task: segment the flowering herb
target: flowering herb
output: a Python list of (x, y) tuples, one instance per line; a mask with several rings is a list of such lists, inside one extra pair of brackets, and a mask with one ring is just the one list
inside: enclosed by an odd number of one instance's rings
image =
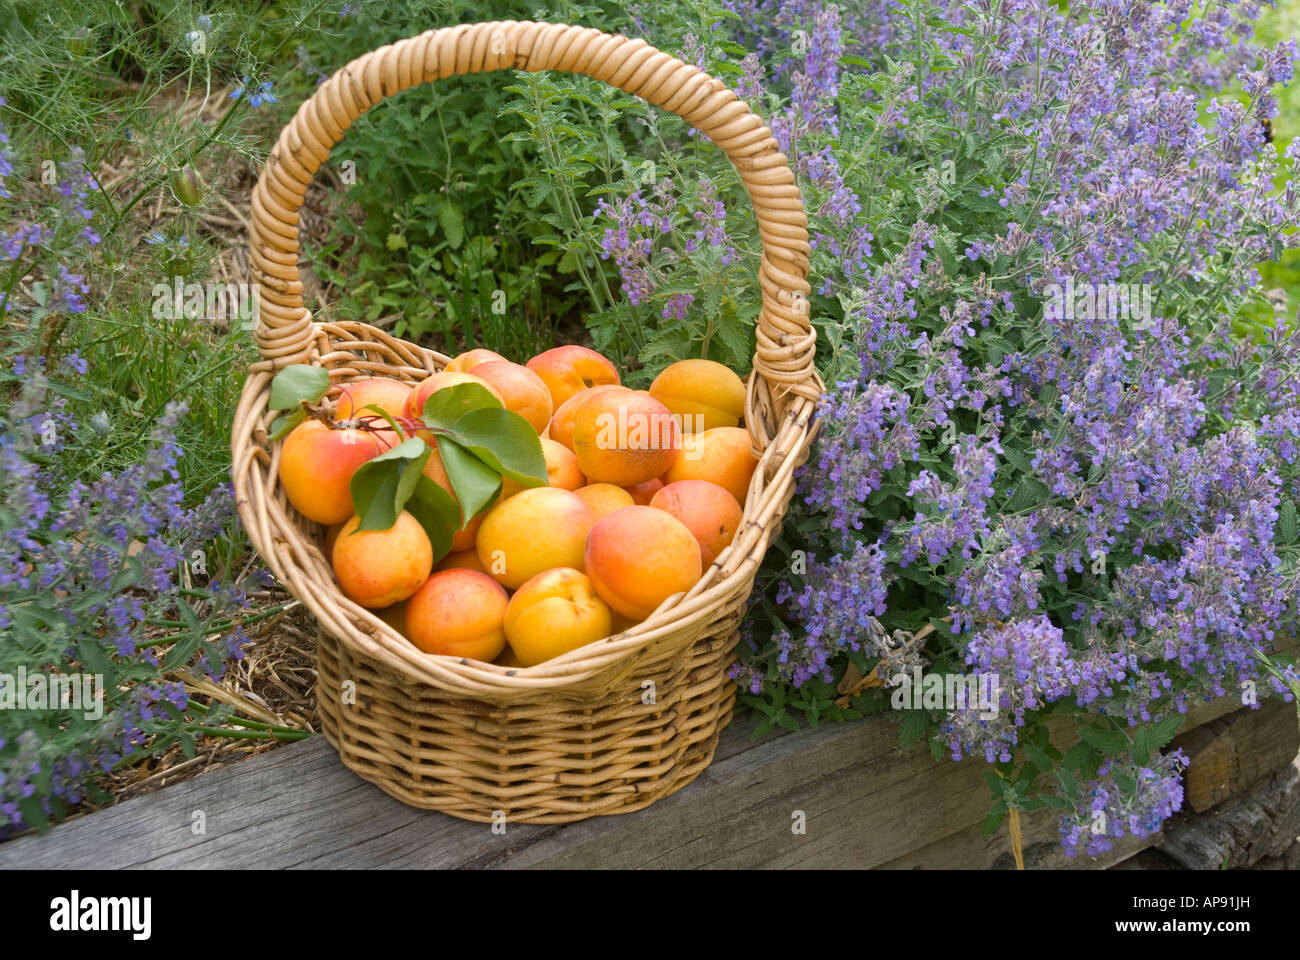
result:
[[(999, 678), (995, 715), (974, 710), (909, 711), (903, 742), (929, 734), (934, 752), (993, 764), (991, 830), (1009, 809), (1059, 808), (1065, 848), (1095, 856), (1119, 836), (1149, 834), (1181, 804), (1179, 755), (1161, 755), (1191, 704), (1226, 695), (1253, 706), (1267, 694), (1291, 699), (1298, 673), (1276, 643), (1297, 630), (1297, 452), (1300, 446), (1300, 338), (1292, 321), (1254, 328), (1240, 320), (1261, 297), (1255, 265), (1292, 245), (1299, 214), (1293, 188), (1272, 189), (1279, 168), (1292, 177), (1298, 151), (1279, 156), (1258, 123), (1277, 112), (1272, 88), (1293, 78), (1294, 42), (1263, 49), (1249, 43), (1254, 4), (1222, 4), (1194, 19), (1187, 3), (1117, 2), (1068, 8), (1027, 0), (988, 5), (941, 2), (869, 3), (849, 14), (815, 0), (733, 0), (738, 40), (759, 53), (742, 66), (742, 96), (777, 105), (770, 126), (797, 169), (810, 213), (819, 353), (830, 388), (819, 409), (820, 437), (802, 473), (782, 544), (770, 553), (756, 592), (775, 599), (751, 608), (743, 661), (733, 670), (747, 702), (781, 723), (788, 703), (842, 718), (887, 709), (895, 667), (880, 670), (886, 687), (854, 692), (847, 706), (836, 705), (833, 687), (850, 664), (864, 673), (880, 665), (879, 630), (929, 633), (927, 670)], [(1047, 710), (1064, 710), (1085, 722), (1078, 747), (1062, 755), (1045, 740)]]
[[(0, 415), (0, 463), (7, 480), (0, 498), (0, 627), (6, 640), (0, 648), (0, 709), (0, 836), (58, 818), (85, 799), (104, 799), (95, 777), (120, 765), (163, 752), (179, 741), (191, 756), (198, 726), (220, 722), (223, 712), (191, 706), (184, 685), (169, 676), (182, 669), (219, 680), (229, 659), (242, 657), (246, 640), (238, 619), (249, 603), (242, 589), (220, 579), (212, 541), (227, 531), (234, 515), (231, 489), (223, 485), (197, 506), (185, 507), (177, 466), (182, 453), (173, 436), (185, 406), (172, 404), (155, 425), (152, 447), (138, 464), (87, 483), (66, 478), (61, 461), (80, 440), (82, 426), (69, 415), (67, 397), (50, 393), (53, 382), (41, 362), (19, 355), (12, 360), (19, 393)], [(49, 692), (71, 677), (79, 698), (62, 703)], [(67, 376), (84, 375), (86, 363), (74, 354), (65, 361)]]

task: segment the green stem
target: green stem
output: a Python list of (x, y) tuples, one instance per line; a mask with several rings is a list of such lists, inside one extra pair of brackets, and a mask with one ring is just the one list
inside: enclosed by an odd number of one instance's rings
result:
[(298, 730), (281, 732), (261, 730), (233, 730), (219, 727), (198, 726), (191, 728), (194, 733), (200, 733), (208, 736), (223, 737), (234, 739), (270, 741), (298, 741), (306, 739), (314, 734), (309, 731)]

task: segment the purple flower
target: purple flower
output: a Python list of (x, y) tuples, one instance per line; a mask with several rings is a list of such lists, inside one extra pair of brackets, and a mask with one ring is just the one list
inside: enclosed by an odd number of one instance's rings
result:
[[(245, 75), (240, 84), (230, 93), (230, 98), (237, 99), (247, 96), (248, 105), (255, 109), (260, 107), (264, 103), (275, 103), (279, 102), (272, 92), (272, 82), (264, 81), (250, 88), (250, 79)], [(345, 6), (344, 16), (347, 15)]]

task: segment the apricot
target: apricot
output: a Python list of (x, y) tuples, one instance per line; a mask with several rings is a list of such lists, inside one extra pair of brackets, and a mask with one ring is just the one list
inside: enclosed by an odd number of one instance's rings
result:
[(632, 497), (635, 505), (648, 506), (656, 493), (664, 486), (663, 480), (657, 477), (624, 489)]
[(629, 492), (613, 484), (597, 483), (582, 487), (574, 491), (590, 509), (595, 520), (598, 520), (607, 514), (623, 507), (635, 505), (633, 497)]
[(353, 516), (340, 531), (332, 553), (333, 569), (343, 592), (356, 603), (369, 608), (382, 608), (406, 599), (416, 592), (429, 577), (433, 566), (432, 545), (422, 526), (410, 513), (403, 510), (392, 527), (386, 530), (358, 531), (361, 518)]
[(413, 644), (425, 653), (458, 657), (490, 662), (500, 655), (505, 645), (504, 618), (509, 598), (506, 591), (492, 578), (480, 572), (466, 569), (451, 569), (433, 573), (407, 603), (406, 619), (407, 635)]
[(743, 506), (747, 496), (750, 482), (758, 461), (751, 451), (749, 434), (746, 429), (735, 427), (717, 427), (697, 434), (684, 436), (682, 454), (662, 478), (669, 484), (688, 479), (702, 479), (715, 483), (727, 490)]
[(467, 569), (487, 574), (478, 556), (477, 551), (471, 548), (460, 551), (451, 551), (435, 566), (438, 571), (453, 569)]
[(354, 428), (334, 428), (317, 419), (308, 419), (293, 429), (283, 441), (278, 468), (279, 480), (291, 504), (307, 519), (327, 525), (345, 522), (354, 512), (350, 488), (351, 477), (362, 464), (386, 450), (386, 446), (376, 433)]
[(549, 486), (527, 489), (493, 506), (486, 514), (478, 531), (476, 550), (487, 572), (505, 586), (514, 589), (541, 572), (556, 567), (582, 568), (584, 546), (594, 518), (584, 502), (574, 492)]
[(522, 665), (533, 666), (572, 650), (608, 636), (611, 631), (611, 609), (596, 594), (588, 577), (578, 570), (564, 567), (545, 571), (529, 579), (512, 596), (505, 614), (505, 631), (507, 642)]
[(567, 448), (555, 441), (548, 438), (540, 438), (547, 466), (548, 486), (574, 491), (584, 486), (587, 481), (580, 470), (576, 456)]
[(624, 632), (637, 625), (640, 621), (634, 619), (614, 611), (613, 613), (611, 629), (611, 636)]
[(404, 412), (407, 417), (418, 418), (422, 416), (425, 403), (429, 397), (438, 390), (463, 384), (474, 383), (487, 389), (505, 407), (505, 401), (496, 388), (479, 378), (467, 373), (443, 371), (430, 376), (416, 385), (408, 396)]
[(404, 637), (408, 634), (405, 621), (407, 601), (397, 603), (376, 611), (377, 616)]
[(396, 419), (402, 418), (405, 413), (407, 399), (412, 391), (412, 385), (392, 378), (377, 377), (350, 381), (340, 385), (335, 404), (335, 415), (339, 420), (378, 416), (374, 411), (363, 409), (370, 405), (376, 405)]
[(600, 597), (616, 612), (635, 621), (644, 620), (668, 597), (691, 588), (702, 575), (700, 546), (691, 532), (681, 521), (664, 511), (647, 506), (631, 506), (614, 511), (595, 523), (588, 536), (585, 552), (585, 570)]
[(543, 380), (551, 394), (554, 408), (558, 409), (566, 400), (584, 388), (605, 384), (620, 384), (620, 378), (617, 370), (609, 360), (594, 350), (576, 345), (566, 345), (545, 351), (529, 360), (526, 365)]
[(516, 668), (523, 668), (525, 665), (521, 662), (507, 643), (501, 654), (492, 662), (497, 665), (505, 667)]
[(335, 404), (335, 415), (338, 420), (353, 419), (363, 420), (372, 430), (377, 430), (377, 436), (386, 448), (392, 448), (407, 437), (395, 435), (380, 414), (366, 408), (371, 405), (377, 406), (395, 420), (400, 422), (405, 417), (406, 402), (412, 390), (412, 384), (390, 378), (374, 377), (347, 382), (339, 386)]
[(500, 359), (475, 366), (473, 375), (483, 380), (493, 387), (503, 399), (506, 409), (523, 416), (540, 436), (550, 422), (554, 404), (547, 386), (538, 375), (524, 366)]
[(666, 485), (655, 494), (650, 503), (651, 507), (665, 511), (682, 522), (697, 540), (700, 546), (702, 566), (706, 569), (732, 541), (742, 522), (743, 511), (735, 497), (717, 484), (702, 480), (684, 480)]
[(720, 427), (737, 427), (745, 413), (745, 389), (743, 381), (736, 373), (720, 363), (703, 359), (688, 359), (671, 364), (656, 377), (649, 389), (650, 394), (681, 419), (683, 431), (689, 433)]
[(328, 526), (325, 531), (324, 536), (324, 553), (327, 560), (331, 560), (333, 548), (339, 532), (343, 528), (343, 523), (336, 523)]
[(626, 390), (604, 392), (589, 398), (574, 414), (573, 447), (581, 472), (595, 482), (606, 482), (625, 487), (633, 486), (664, 474), (677, 460), (681, 451), (681, 432), (671, 413), (658, 401), (646, 394)]
[(573, 395), (557, 408), (551, 418), (547, 436), (573, 451), (573, 438), (574, 416), (581, 405), (590, 397), (606, 391), (628, 389), (614, 384), (604, 384), (598, 386), (584, 389)]
[(476, 348), (460, 354), (449, 362), (444, 369), (444, 372), (472, 373), (476, 366), (495, 361), (502, 361), (506, 358), (490, 350), (482, 348)]
[(480, 514), (471, 518), (465, 526), (453, 534), (451, 546), (451, 552), (460, 552), (473, 550), (476, 545), (477, 536), (486, 514)]

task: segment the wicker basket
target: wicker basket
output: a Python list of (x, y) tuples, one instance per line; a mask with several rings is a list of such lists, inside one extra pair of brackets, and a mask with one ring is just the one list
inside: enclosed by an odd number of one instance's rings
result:
[[(823, 387), (813, 368), (814, 340), (806, 309), (809, 244), (802, 201), (787, 161), (764, 124), (718, 80), (642, 42), (592, 29), (531, 22), (489, 22), (430, 31), (364, 55), (323, 83), (282, 132), (253, 194), (250, 250), (253, 278), (260, 285), (259, 362), (251, 366), (236, 413), (232, 437), (233, 475), (239, 511), (251, 540), (279, 579), (319, 620), (317, 694), (323, 731), (348, 767), (404, 802), (472, 820), (553, 823), (639, 809), (689, 783), (709, 762), (734, 704), (734, 685), (725, 674), (734, 657), (738, 623), (758, 566), (792, 495), (794, 470), (806, 458), (813, 428), (812, 411)], [(747, 387), (746, 420), (759, 460), (736, 539), (688, 593), (672, 597), (636, 628), (527, 669), (422, 653), (377, 616), (341, 595), (321, 546), (321, 529), (292, 510), (276, 479), (280, 443), (269, 443), (267, 403), (273, 374), (288, 363), (323, 365), (335, 382), (380, 374), (416, 381), (443, 367), (449, 359), (358, 322), (316, 323), (303, 305), (298, 268), (298, 211), (312, 178), (355, 119), (373, 104), (416, 84), (461, 74), (504, 69), (559, 70), (587, 74), (678, 114), (728, 154), (750, 194), (763, 243), (756, 356)]]

